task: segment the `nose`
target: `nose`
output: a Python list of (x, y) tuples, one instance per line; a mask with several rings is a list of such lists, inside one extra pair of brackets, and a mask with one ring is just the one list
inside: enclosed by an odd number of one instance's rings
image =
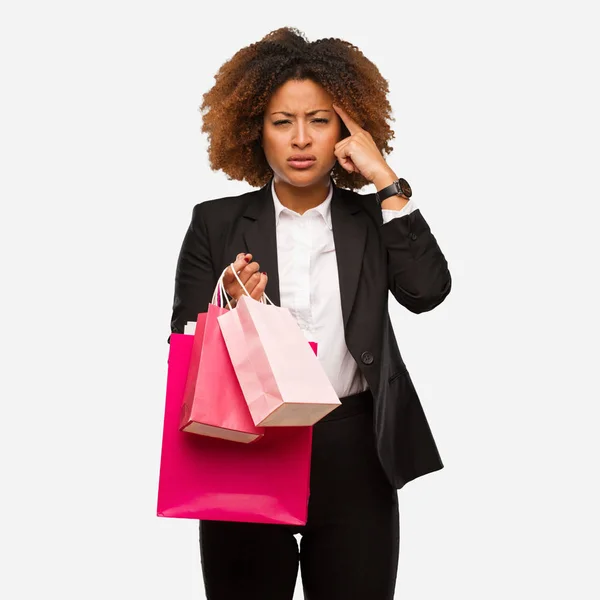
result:
[(299, 120), (294, 130), (292, 140), (292, 145), (296, 146), (300, 148), (304, 148), (311, 143), (311, 139), (309, 133), (307, 125), (303, 121)]

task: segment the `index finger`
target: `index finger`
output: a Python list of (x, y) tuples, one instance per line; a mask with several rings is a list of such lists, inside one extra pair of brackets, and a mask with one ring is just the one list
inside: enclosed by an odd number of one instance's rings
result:
[[(242, 270), (248, 265), (252, 258), (252, 254), (240, 254), (232, 264), (234, 269), (238, 274)], [(231, 283), (235, 278), (230, 266), (227, 270), (224, 279)]]
[(362, 130), (362, 127), (340, 106), (334, 103), (332, 103), (333, 108), (338, 114), (346, 126), (351, 135), (355, 134)]

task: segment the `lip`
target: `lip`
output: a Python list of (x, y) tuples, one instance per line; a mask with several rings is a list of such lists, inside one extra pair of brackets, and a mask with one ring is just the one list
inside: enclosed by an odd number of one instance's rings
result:
[(300, 169), (304, 169), (308, 168), (313, 165), (316, 161), (316, 157), (309, 155), (296, 155), (289, 158), (288, 162), (293, 168)]

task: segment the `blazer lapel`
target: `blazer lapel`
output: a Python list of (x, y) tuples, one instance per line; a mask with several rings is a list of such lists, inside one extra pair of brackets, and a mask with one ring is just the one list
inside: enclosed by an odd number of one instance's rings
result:
[[(338, 271), (344, 327), (346, 328), (354, 303), (362, 270), (363, 258), (367, 234), (365, 225), (359, 215), (361, 208), (352, 196), (334, 184), (331, 208), (332, 223)], [(266, 293), (274, 304), (280, 306), (280, 297), (275, 212), (270, 181), (259, 190), (254, 200), (250, 202), (243, 216), (247, 223), (243, 235), (247, 250), (260, 265), (261, 271), (269, 273)]]
[(268, 280), (265, 292), (274, 305), (280, 306), (280, 297), (277, 252), (277, 245), (275, 215), (275, 210), (272, 196), (271, 181), (265, 185), (261, 188), (253, 201), (249, 205), (243, 217), (248, 222), (243, 234), (248, 252), (253, 255), (253, 259), (259, 263), (261, 272), (267, 272)]
[(357, 202), (341, 188), (334, 186), (334, 190), (331, 207), (332, 223), (338, 270), (344, 328), (346, 329), (356, 296), (362, 270), (364, 252), (367, 234), (366, 225), (359, 216), (361, 209)]

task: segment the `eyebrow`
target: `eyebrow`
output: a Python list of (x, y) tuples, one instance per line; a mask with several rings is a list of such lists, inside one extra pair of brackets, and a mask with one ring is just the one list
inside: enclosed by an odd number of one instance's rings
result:
[[(327, 109), (319, 109), (311, 111), (304, 113), (308, 116), (314, 115), (315, 114), (319, 112), (331, 112), (331, 110)], [(272, 115), (279, 114), (284, 114), (282, 115), (293, 117), (291, 116), (296, 116), (295, 114), (283, 111), (279, 111), (271, 113)]]

